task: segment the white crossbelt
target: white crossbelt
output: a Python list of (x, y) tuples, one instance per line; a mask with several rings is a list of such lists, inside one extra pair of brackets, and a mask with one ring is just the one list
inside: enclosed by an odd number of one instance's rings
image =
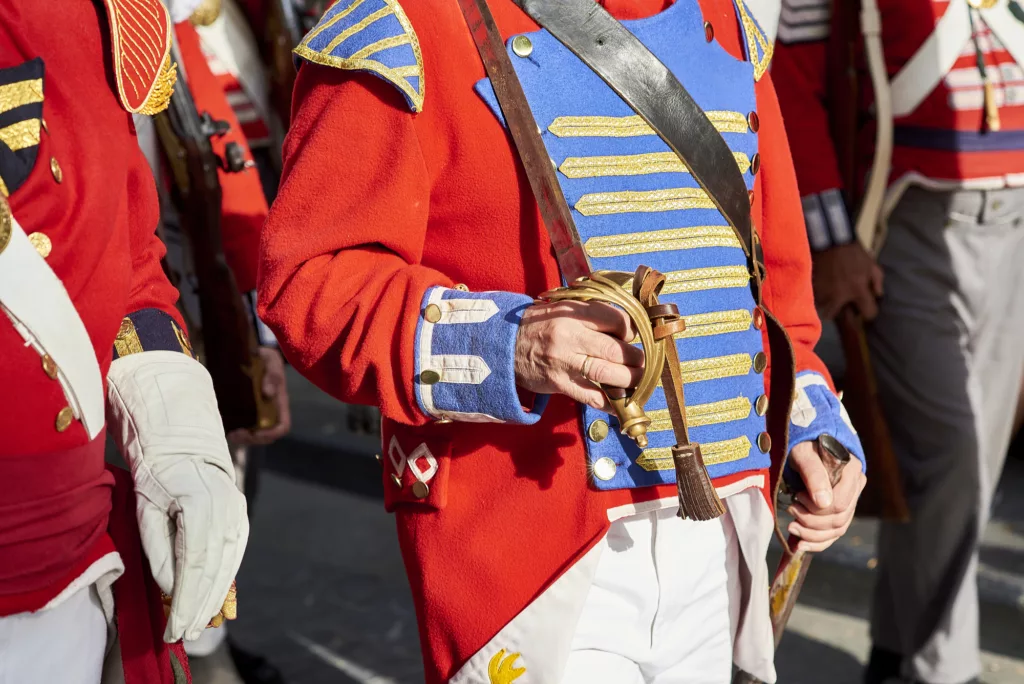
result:
[(22, 228), (12, 216), (12, 232), (9, 243), (0, 253), (0, 308), (23, 338), (41, 357), (48, 354), (58, 366), (58, 379), (74, 415), (81, 420), (90, 438), (97, 437), (105, 422), (105, 401), (102, 377), (92, 342), (77, 310), (61, 281), (31, 243)]
[[(932, 33), (892, 80), (891, 87), (894, 114), (897, 118), (910, 115), (938, 85), (955, 64), (972, 35), (970, 16), (971, 9), (968, 0), (952, 0)], [(1024, 67), (1024, 24), (1013, 16), (1009, 8), (1009, 0), (999, 0), (993, 7), (979, 10), (981, 17), (1018, 64)]]

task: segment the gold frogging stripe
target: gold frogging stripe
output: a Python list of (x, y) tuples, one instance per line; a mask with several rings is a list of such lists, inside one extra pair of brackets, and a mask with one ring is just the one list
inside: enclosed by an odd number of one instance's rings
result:
[(392, 9), (387, 6), (379, 10), (368, 15), (363, 19), (345, 29), (332, 39), (322, 51), (329, 54), (343, 42), (354, 35), (360, 32), (371, 24), (377, 21), (393, 14)]
[(0, 141), (4, 142), (13, 152), (33, 146), (38, 145), (40, 141), (40, 132), (41, 120), (37, 118), (33, 118), (15, 123), (0, 129)]
[(684, 339), (745, 331), (750, 328), (752, 321), (752, 315), (750, 311), (745, 309), (738, 309), (685, 316), (686, 330), (674, 335), (675, 339)]
[(122, 357), (133, 354), (140, 353), (144, 351), (141, 340), (133, 322), (130, 318), (126, 317), (123, 319), (116, 337), (114, 343), (115, 350), (117, 351), (118, 357)]
[[(716, 442), (702, 443), (700, 446), (702, 455), (705, 465), (712, 465), (737, 461), (747, 457), (752, 447), (750, 440), (745, 435), (737, 438)], [(636, 463), (648, 472), (655, 471), (674, 470), (674, 464), (670, 448), (652, 448), (642, 452)]]
[[(745, 397), (736, 398), (704, 404), (689, 405), (684, 408), (688, 427), (696, 427), (720, 424), (744, 419), (750, 416), (752, 406), (751, 401)], [(647, 411), (647, 415), (653, 423), (647, 428), (649, 432), (672, 430), (671, 416), (668, 409)]]
[(739, 288), (748, 286), (750, 275), (745, 266), (724, 266), (720, 267), (709, 267), (669, 272), (665, 273), (666, 281), (661, 294), (683, 293), (701, 291), (713, 289)]
[[(690, 173), (689, 169), (674, 152), (663, 152), (633, 155), (613, 156), (567, 157), (558, 170), (567, 177), (575, 179), (582, 178), (643, 175), (661, 173)], [(741, 173), (745, 173), (750, 168), (750, 159), (744, 152), (733, 152)]]
[(0, 86), (0, 114), (21, 106), (43, 102), (43, 83), (41, 78), (12, 83)]
[(575, 205), (575, 209), (585, 216), (591, 216), (630, 213), (644, 213), (696, 209), (713, 209), (717, 207), (704, 190), (697, 188), (673, 188), (653, 191), (622, 191), (584, 194)]
[[(624, 117), (602, 116), (563, 116), (555, 118), (548, 128), (549, 132), (557, 137), (634, 137), (655, 135), (653, 129), (638, 115)], [(749, 131), (745, 114), (731, 111), (707, 111), (705, 113), (720, 133), (743, 133)]]
[(593, 258), (620, 256), (653, 252), (712, 247), (733, 247), (740, 248), (740, 243), (733, 229), (728, 226), (695, 226), (690, 227), (593, 237), (586, 241), (585, 246), (588, 255)]
[(736, 4), (740, 14), (747, 45), (748, 56), (754, 68), (755, 81), (759, 81), (768, 68), (773, 55), (773, 46), (759, 30), (756, 23), (752, 18), (743, 0), (739, 0)]
[(747, 375), (752, 368), (752, 357), (748, 354), (736, 354), (681, 362), (680, 367), (683, 383), (692, 383), (729, 377), (737, 377)]

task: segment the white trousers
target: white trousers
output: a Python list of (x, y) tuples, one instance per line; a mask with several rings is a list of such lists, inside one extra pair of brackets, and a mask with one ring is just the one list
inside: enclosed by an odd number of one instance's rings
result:
[(673, 509), (625, 518), (613, 523), (604, 541), (597, 571), (574, 636), (562, 684), (727, 684), (731, 681), (734, 636), (741, 606), (731, 604), (729, 595), (739, 596), (739, 570), (742, 560), (736, 534), (728, 516), (710, 523), (681, 520)]
[(95, 588), (91, 586), (82, 589), (54, 608), (36, 613), (23, 613), (0, 618), (0, 684), (100, 684), (107, 641), (107, 623)]

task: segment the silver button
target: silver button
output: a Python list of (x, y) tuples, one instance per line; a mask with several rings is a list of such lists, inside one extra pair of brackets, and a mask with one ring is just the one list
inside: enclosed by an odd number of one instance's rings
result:
[(617, 464), (609, 457), (600, 457), (594, 464), (593, 468), (595, 477), (603, 481), (607, 481), (614, 478), (617, 470)]

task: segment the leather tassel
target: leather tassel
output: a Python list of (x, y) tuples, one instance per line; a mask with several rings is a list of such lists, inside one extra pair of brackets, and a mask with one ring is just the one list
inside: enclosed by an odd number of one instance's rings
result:
[(1001, 128), (1001, 121), (998, 107), (995, 98), (994, 86), (986, 75), (983, 86), (984, 92), (984, 102), (986, 129), (992, 132), (998, 132)]
[(672, 447), (680, 506), (679, 517), (701, 521), (708, 521), (719, 517), (725, 513), (725, 508), (715, 489), (707, 472), (698, 443)]

